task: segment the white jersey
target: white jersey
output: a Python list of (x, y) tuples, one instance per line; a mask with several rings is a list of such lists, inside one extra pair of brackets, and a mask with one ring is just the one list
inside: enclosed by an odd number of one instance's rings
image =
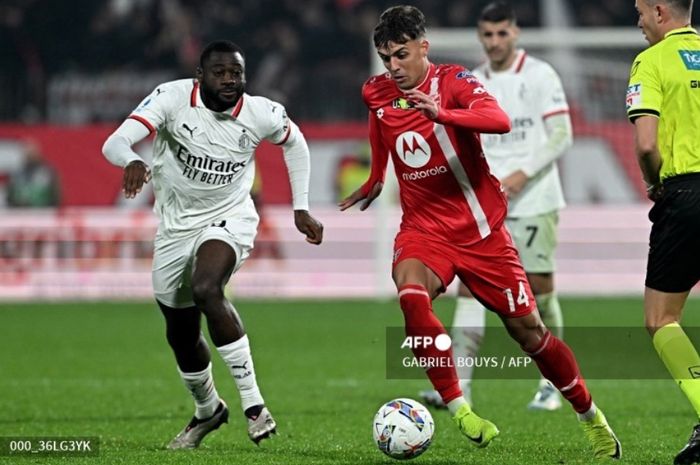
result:
[[(568, 113), (569, 109), (559, 76), (548, 63), (527, 55), (523, 50), (519, 50), (516, 58), (510, 69), (499, 72), (492, 72), (488, 62), (477, 67), (473, 72), (490, 94), (494, 96), (511, 119), (512, 131), (506, 134), (482, 134), (481, 139), (486, 157), (495, 176), (502, 179), (518, 170), (528, 172), (526, 168), (537, 152), (547, 142), (547, 134), (544, 122), (546, 118), (557, 114)], [(521, 193), (509, 200), (508, 217), (524, 217), (537, 215), (560, 209), (565, 206), (556, 160), (547, 165), (530, 180)]]
[(170, 235), (185, 234), (222, 220), (234, 218), (257, 225), (258, 217), (250, 196), (255, 173), (254, 150), (265, 139), (277, 144), (283, 144), (289, 137), (292, 125), (283, 106), (266, 98), (244, 94), (230, 112), (215, 112), (205, 107), (200, 95), (198, 82), (190, 78), (161, 84), (128, 116), (146, 125), (150, 131), (157, 131), (153, 149), (152, 173), (156, 200), (154, 210), (161, 219), (160, 230)]

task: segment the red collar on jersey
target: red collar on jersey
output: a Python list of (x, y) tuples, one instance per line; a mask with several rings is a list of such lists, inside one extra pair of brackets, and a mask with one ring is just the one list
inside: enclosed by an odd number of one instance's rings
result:
[(527, 54), (524, 50), (521, 50), (521, 55), (518, 61), (514, 71), (516, 74), (518, 73), (522, 70)]
[(195, 80), (194, 79), (193, 86), (193, 87), (190, 98), (190, 106), (193, 107), (197, 106), (197, 99), (199, 88), (199, 82)]
[[(500, 71), (501, 72), (512, 72), (516, 74), (520, 73), (524, 65), (525, 60), (528, 54), (522, 49), (517, 52), (519, 56), (516, 56), (514, 63), (508, 70)], [(493, 72), (489, 63), (487, 63), (484, 72), (486, 79), (491, 79), (491, 74)]]
[(239, 98), (237, 102), (232, 111), (231, 116), (235, 118), (237, 118), (241, 111), (243, 103), (244, 97), (243, 93)]
[[(199, 94), (199, 83), (197, 80), (193, 80), (193, 88), (191, 92), (190, 99), (190, 106), (195, 107), (199, 106), (206, 107), (201, 100), (201, 96)], [(244, 95), (241, 95), (231, 111), (231, 115), (233, 118), (237, 118), (241, 111), (244, 99)]]

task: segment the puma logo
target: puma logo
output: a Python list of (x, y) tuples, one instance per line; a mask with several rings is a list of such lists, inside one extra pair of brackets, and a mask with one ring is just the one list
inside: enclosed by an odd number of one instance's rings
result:
[(189, 132), (190, 132), (190, 137), (193, 137), (194, 130), (198, 129), (197, 128), (197, 127), (192, 128), (192, 129), (185, 123), (183, 123), (182, 126), (183, 128)]
[(700, 378), (700, 366), (692, 366), (688, 368), (688, 369), (692, 378), (695, 379), (696, 379)]
[(234, 369), (240, 369), (245, 370), (247, 369), (247, 365), (248, 361), (247, 361), (242, 364), (244, 365), (231, 365), (231, 368)]

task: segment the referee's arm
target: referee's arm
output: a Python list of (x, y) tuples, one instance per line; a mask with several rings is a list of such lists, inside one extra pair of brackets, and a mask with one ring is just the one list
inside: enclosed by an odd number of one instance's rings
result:
[(653, 192), (660, 185), (660, 179), (661, 157), (659, 152), (657, 143), (658, 127), (658, 117), (649, 115), (641, 115), (634, 120), (635, 130), (635, 150), (640, 168), (642, 172), (643, 178), (649, 189), (650, 196)]

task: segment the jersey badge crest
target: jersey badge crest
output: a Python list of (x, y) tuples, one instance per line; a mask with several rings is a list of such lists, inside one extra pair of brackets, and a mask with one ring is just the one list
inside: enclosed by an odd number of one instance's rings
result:
[(250, 136), (246, 133), (245, 132), (239, 137), (238, 146), (239, 144), (239, 149), (244, 150), (249, 148), (250, 146), (251, 141)]
[(466, 82), (470, 84), (479, 82), (477, 78), (468, 70), (462, 70), (456, 75), (456, 79), (460, 80), (461, 79), (466, 80)]
[(527, 93), (527, 88), (525, 84), (526, 83), (521, 83), (521, 85), (519, 91), (519, 98), (524, 101)]

